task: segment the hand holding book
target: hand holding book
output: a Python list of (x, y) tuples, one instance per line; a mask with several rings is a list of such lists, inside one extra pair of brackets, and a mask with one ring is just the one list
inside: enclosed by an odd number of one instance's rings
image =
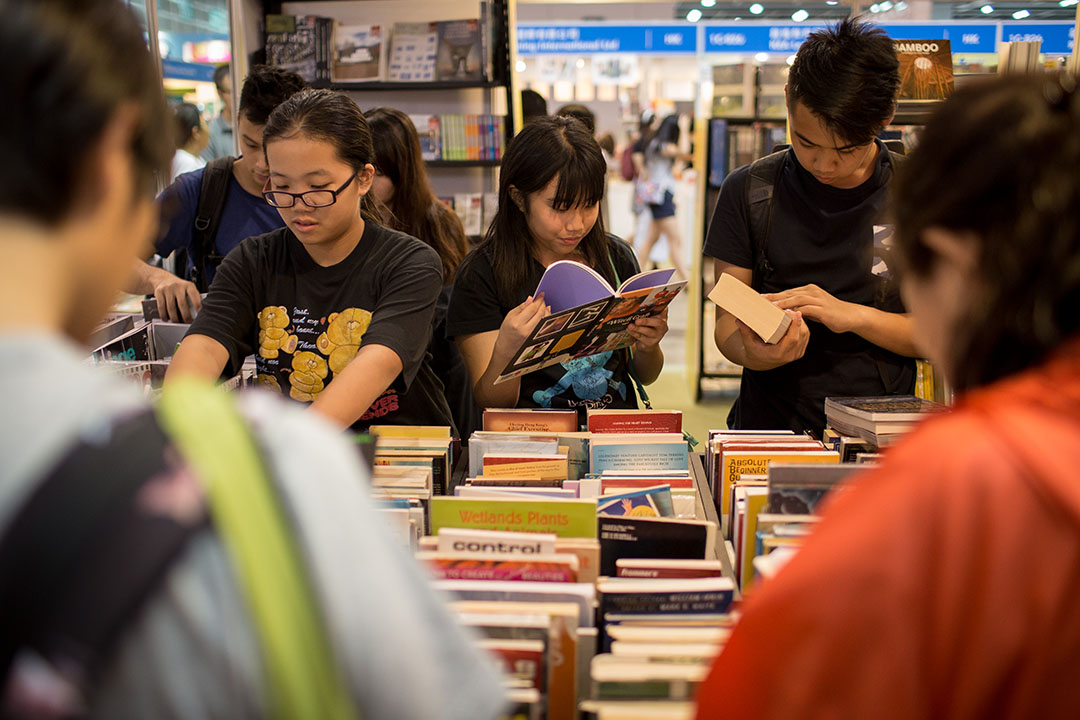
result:
[(858, 314), (862, 306), (840, 300), (816, 285), (812, 284), (762, 296), (782, 309), (798, 311), (804, 318), (820, 322), (836, 334), (853, 331), (857, 324)]
[(496, 360), (501, 363), (511, 360), (522, 344), (532, 333), (538, 324), (552, 312), (544, 300), (544, 293), (540, 292), (534, 296), (530, 296), (525, 302), (510, 311), (504, 319), (500, 327), (494, 354)]

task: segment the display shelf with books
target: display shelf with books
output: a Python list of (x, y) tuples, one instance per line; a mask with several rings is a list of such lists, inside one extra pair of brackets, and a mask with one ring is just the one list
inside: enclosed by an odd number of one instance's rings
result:
[[(447, 147), (423, 154), (434, 190), (439, 197), (462, 192), (493, 193), (502, 149), (515, 133), (516, 85), (511, 69), (514, 53), (510, 43), (510, 18), (514, 15), (515, 0), (448, 0), (435, 4), (411, 0), (263, 0), (268, 62), (281, 61), (302, 71), (313, 85), (348, 93), (363, 110), (382, 106), (393, 107), (413, 117), (423, 145), (428, 128), (417, 124), (417, 117), (494, 118), (478, 131), (479, 141), (464, 140), (473, 151), (449, 155)], [(316, 28), (297, 40), (293, 35), (275, 36), (270, 28)], [(301, 50), (293, 46), (298, 42), (311, 45)]]

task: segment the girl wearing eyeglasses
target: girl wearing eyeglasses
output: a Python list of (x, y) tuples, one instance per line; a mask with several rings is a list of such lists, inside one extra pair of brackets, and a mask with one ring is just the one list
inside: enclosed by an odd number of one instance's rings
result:
[(378, 207), (369, 193), (374, 175), (371, 130), (356, 104), (346, 96), (326, 90), (307, 90), (293, 96), (271, 113), (262, 139), (270, 175), (263, 196), (279, 211), (286, 227), (245, 241), (223, 261), (201, 311), (176, 353), (166, 380), (186, 372), (215, 377), (236, 375), (247, 355), (255, 354), (258, 382), (282, 392), (345, 427), (362, 428), (372, 424), (453, 425), (441, 384), (426, 361), (435, 304), (443, 284), (442, 263), (437, 253), (418, 239), (382, 226)]

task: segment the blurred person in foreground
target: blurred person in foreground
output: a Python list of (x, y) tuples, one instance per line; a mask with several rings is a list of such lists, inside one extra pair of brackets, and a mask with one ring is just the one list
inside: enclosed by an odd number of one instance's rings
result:
[(1073, 76), (1003, 77), (959, 88), (929, 121), (910, 160), (899, 171), (894, 189), (897, 264), (917, 342), (960, 392), (952, 412), (929, 420), (886, 454), (881, 466), (860, 477), (829, 503), (820, 526), (786, 568), (752, 592), (741, 620), (699, 693), (699, 718), (1080, 718), (1080, 609), (1076, 588), (1080, 573), (1080, 251), (1080, 94)]
[[(0, 169), (0, 302), (7, 309), (0, 326), (0, 389), (7, 403), (0, 426), (0, 710), (2, 717), (181, 718), (488, 718), (501, 703), (497, 681), (384, 522), (375, 512), (359, 455), (333, 427), (261, 393), (233, 397), (193, 382), (166, 392), (152, 412), (132, 385), (87, 364), (84, 342), (113, 299), (136, 254), (148, 248), (158, 223), (154, 175), (167, 171), (172, 153), (165, 102), (137, 22), (121, 0), (0, 0), (0, 92), (25, 99), (19, 113), (5, 115), (3, 137), (17, 137)], [(257, 501), (227, 517), (221, 499), (239, 487)], [(197, 428), (202, 420), (232, 432), (224, 442)], [(251, 558), (273, 559), (260, 569)]]

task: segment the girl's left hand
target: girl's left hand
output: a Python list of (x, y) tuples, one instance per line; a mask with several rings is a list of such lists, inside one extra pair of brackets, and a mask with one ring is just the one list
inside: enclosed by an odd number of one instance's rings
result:
[(658, 316), (639, 318), (629, 325), (627, 329), (630, 335), (635, 338), (634, 351), (639, 352), (655, 350), (668, 330), (668, 308), (666, 307)]

